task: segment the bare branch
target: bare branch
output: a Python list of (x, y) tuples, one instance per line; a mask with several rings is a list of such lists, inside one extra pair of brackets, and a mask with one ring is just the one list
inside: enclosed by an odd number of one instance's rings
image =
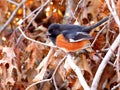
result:
[[(111, 46), (109, 50), (102, 61), (99, 67), (98, 68), (98, 69), (93, 80), (92, 87), (91, 85), (91, 90), (97, 90), (98, 84), (100, 80), (101, 74), (102, 76), (103, 71), (111, 57), (113, 53), (114, 50), (115, 52), (115, 50), (120, 44), (120, 35), (119, 33), (117, 37)], [(111, 4), (112, 4), (110, 7), (110, 1), (109, 0), (105, 0), (108, 6), (108, 8), (113, 16), (115, 20), (119, 27), (119, 31), (120, 29), (120, 22), (119, 18), (115, 9), (115, 5), (113, 1), (114, 0), (111, 0)]]
[(103, 29), (99, 31), (91, 45), (91, 47), (93, 47), (97, 39), (102, 32), (106, 27), (106, 25), (102, 28)]
[(33, 42), (43, 45), (56, 48), (58, 47), (51, 45), (44, 43), (43, 43), (39, 41), (37, 41), (26, 36), (20, 27), (20, 25), (18, 28), (19, 30), (25, 38)]
[(77, 7), (76, 7), (74, 12), (73, 15), (75, 16), (76, 13), (79, 6), (83, 1), (84, 0), (80, 0), (77, 5)]
[(73, 61), (73, 58), (70, 53), (69, 55), (68, 53), (67, 57), (66, 61), (67, 59), (70, 66), (76, 74), (79, 80), (81, 85), (83, 86), (84, 90), (90, 90), (90, 88), (85, 80), (85, 78), (84, 78), (80, 69), (80, 68), (77, 67)]
[(17, 7), (12, 14), (5, 24), (0, 28), (0, 32), (2, 32), (13, 19), (19, 9), (26, 1), (27, 0), (23, 0)]
[(116, 90), (118, 87), (120, 90), (120, 83), (118, 84), (111, 89), (112, 90)]
[[(63, 62), (65, 60), (66, 56), (62, 58), (61, 61), (60, 61), (55, 69), (55, 70), (52, 75), (53, 76), (49, 79), (46, 79), (38, 81), (28, 86), (25, 90), (28, 90), (33, 86), (39, 83), (47, 82), (52, 80), (52, 78), (54, 82), (53, 82), (55, 86), (56, 90), (57, 88), (55, 81), (55, 78), (54, 77), (58, 69)], [(48, 52), (51, 53), (51, 51)], [(51, 50), (53, 49), (52, 47)], [(48, 55), (47, 58), (49, 55), (48, 53)]]
[(43, 9), (50, 1), (51, 0), (49, 0), (44, 4), (43, 4), (39, 10), (29, 23), (25, 29), (25, 30), (28, 29), (28, 28), (33, 21)]
[(10, 0), (6, 0), (9, 2), (17, 6), (20, 5), (14, 1)]
[(94, 78), (93, 81), (91, 88), (91, 90), (97, 90), (97, 87), (100, 80), (101, 74), (102, 76), (103, 71), (111, 57), (113, 53), (114, 50), (115, 52), (115, 50), (118, 46), (120, 43), (120, 34), (119, 34), (111, 46), (109, 50), (104, 58), (99, 66)]
[(51, 77), (50, 79), (47, 79), (36, 82), (28, 86), (25, 90), (28, 90), (33, 86), (39, 83), (41, 83), (51, 81)]
[(110, 1), (109, 0), (105, 0), (107, 4), (108, 8), (113, 16), (115, 20), (118, 25), (120, 31), (120, 20), (117, 14), (114, 2), (114, 0), (111, 0), (111, 4), (112, 4), (110, 7)]

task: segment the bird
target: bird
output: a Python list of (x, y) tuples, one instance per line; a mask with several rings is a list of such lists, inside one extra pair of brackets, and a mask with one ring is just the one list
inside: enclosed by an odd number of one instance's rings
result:
[(84, 26), (69, 24), (61, 24), (55, 23), (51, 24), (48, 28), (47, 35), (52, 42), (52, 43), (66, 52), (75, 52), (79, 50), (81, 50), (88, 46), (90, 41), (88, 41), (94, 38), (90, 35), (90, 33), (92, 30), (93, 29), (99, 26), (108, 20), (109, 20), (109, 17), (107, 17), (101, 20), (97, 23), (90, 26)]

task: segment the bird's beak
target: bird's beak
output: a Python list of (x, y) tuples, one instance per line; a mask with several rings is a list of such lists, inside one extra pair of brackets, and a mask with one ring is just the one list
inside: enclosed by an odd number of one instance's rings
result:
[(52, 34), (48, 32), (47, 33), (46, 31), (46, 35), (49, 36)]

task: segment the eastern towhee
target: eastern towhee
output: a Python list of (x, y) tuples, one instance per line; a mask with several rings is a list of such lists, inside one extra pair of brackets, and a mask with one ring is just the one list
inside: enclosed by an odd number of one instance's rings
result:
[(48, 31), (47, 34), (53, 43), (58, 47), (63, 49), (68, 52), (74, 52), (78, 50), (84, 49), (84, 46), (85, 48), (88, 44), (90, 39), (93, 39), (91, 35), (90, 34), (91, 30), (97, 27), (109, 19), (109, 17), (107, 17), (97, 23), (91, 26), (83, 26), (68, 24), (58, 24), (56, 23), (52, 24), (48, 27)]

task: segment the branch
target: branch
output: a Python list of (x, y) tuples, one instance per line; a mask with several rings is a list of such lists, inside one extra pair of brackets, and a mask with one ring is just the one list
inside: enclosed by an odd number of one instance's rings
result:
[(31, 87), (36, 85), (40, 83), (51, 81), (51, 77), (50, 79), (47, 79), (36, 82), (28, 86), (25, 90), (29, 90)]
[(113, 50), (114, 52), (119, 45), (120, 43), (120, 34), (119, 34), (111, 46), (109, 50), (104, 58), (99, 66), (94, 78), (93, 81), (91, 88), (91, 90), (97, 90), (97, 87), (100, 80), (101, 74), (102, 76), (103, 71), (111, 57), (113, 53)]
[(90, 90), (90, 88), (86, 82), (84, 78), (80, 69), (80, 68), (77, 67), (73, 61), (73, 58), (70, 53), (69, 55), (68, 53), (66, 61), (67, 59), (68, 61), (66, 62), (68, 62), (70, 66), (76, 74), (80, 82), (80, 83), (84, 89), (85, 90)]
[(115, 20), (118, 25), (118, 26), (120, 30), (120, 20), (117, 14), (114, 2), (114, 0), (111, 0), (111, 4), (112, 4), (110, 7), (110, 0), (105, 0), (107, 4), (108, 8), (113, 16)]
[(17, 7), (12, 14), (5, 24), (0, 28), (0, 32), (2, 32), (13, 19), (19, 9), (26, 1), (27, 0), (22, 0), (22, 1)]
[(120, 83), (118, 84), (111, 89), (111, 90), (115, 90), (120, 87)]
[(47, 0), (45, 3), (45, 4), (42, 5), (40, 9), (31, 20), (27, 26), (26, 26), (25, 30), (27, 30), (29, 26), (30, 26), (33, 21), (43, 9), (50, 1), (51, 0)]
[(14, 1), (8, 0), (7, 1), (17, 6), (20, 5)]
[(91, 45), (91, 47), (93, 47), (95, 43), (99, 36), (106, 27), (106, 24), (98, 33), (95, 38)]
[(36, 71), (39, 72), (41, 68), (47, 65), (49, 58), (50, 60), (51, 55), (55, 54), (54, 53), (54, 49), (51, 47), (47, 55), (41, 62), (38, 66), (37, 65)]
[(55, 48), (59, 48), (58, 47), (48, 44), (40, 42), (41, 41), (37, 41), (26, 36), (22, 30), (20, 26), (18, 28), (20, 32), (21, 32), (24, 37), (25, 38), (35, 43), (36, 43), (47, 46)]
[[(114, 52), (119, 45), (120, 43), (120, 32), (117, 37), (111, 46), (109, 50), (104, 58), (101, 63), (100, 66), (99, 66), (94, 78), (93, 81), (91, 88), (91, 90), (97, 90), (98, 84), (100, 80), (101, 74), (102, 76), (103, 71), (111, 57), (113, 53), (113, 50)], [(115, 5), (113, 1), (114, 0), (111, 0), (111, 7), (110, 5), (110, 1), (109, 0), (105, 0), (108, 6), (108, 8), (113, 16), (115, 20), (118, 25), (120, 31), (120, 22), (119, 18), (115, 9)]]
[(33, 83), (26, 88), (25, 90), (28, 90), (33, 86), (39, 83), (47, 82), (53, 80), (54, 85), (57, 90), (56, 81), (55, 83), (55, 78), (54, 78), (56, 73), (60, 66), (63, 62), (65, 60), (66, 56), (62, 58), (55, 69), (55, 71), (53, 73), (51, 78), (50, 79), (46, 79), (38, 81), (34, 83)]
[(80, 0), (77, 5), (73, 14), (75, 16), (76, 13), (80, 5), (83, 1), (84, 0)]
[(24, 21), (25, 23), (25, 19), (26, 20), (31, 16), (34, 14), (36, 13), (34, 12), (36, 12), (42, 7), (39, 7), (37, 8), (33, 11), (27, 16), (22, 20), (19, 21), (19, 25), (21, 25)]

